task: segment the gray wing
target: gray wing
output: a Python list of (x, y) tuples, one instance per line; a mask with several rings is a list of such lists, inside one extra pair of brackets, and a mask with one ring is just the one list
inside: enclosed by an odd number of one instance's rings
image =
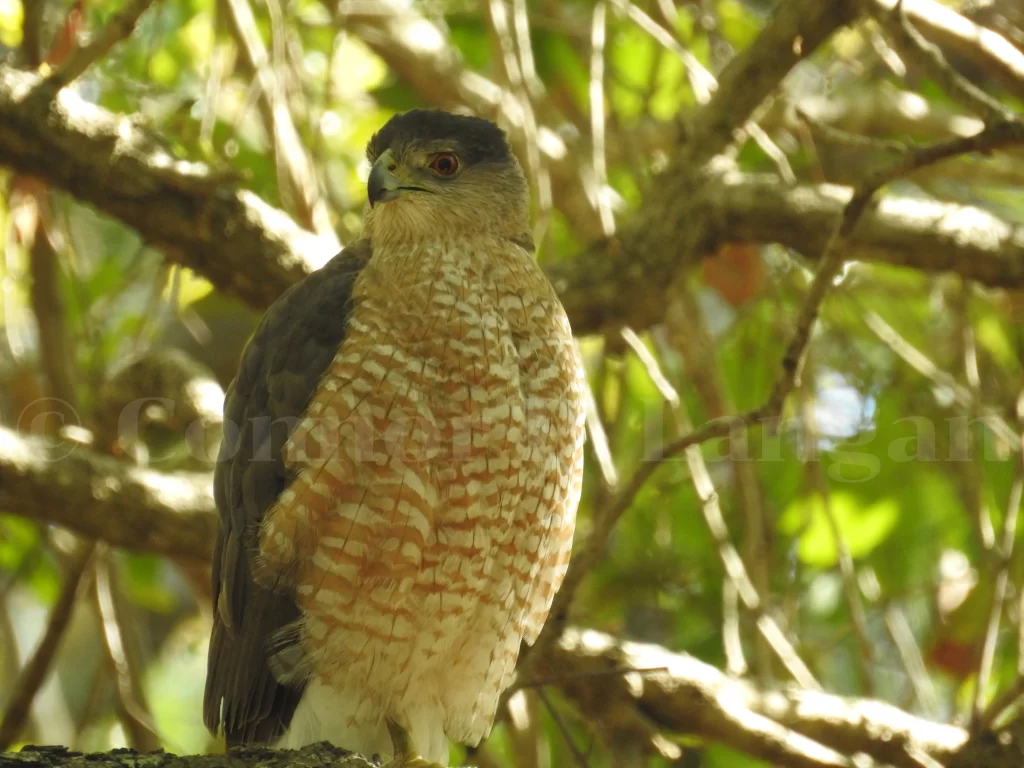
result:
[(229, 387), (225, 402), (225, 433), (214, 475), (214, 492), (220, 520), (212, 577), (214, 615), (204, 702), (204, 723), (216, 735), (222, 726), (229, 745), (273, 743), (285, 732), (301, 696), (304, 682), (278, 682), (269, 666), (270, 642), (274, 643), (273, 653), (283, 652), (281, 630), (299, 618), (299, 611), (288, 589), (268, 590), (253, 581), (251, 565), (258, 550), (258, 531), (263, 515), (292, 480), (283, 463), (282, 448), (312, 396), (318, 382), (343, 340), (351, 311), (353, 283), (370, 256), (368, 242), (360, 241), (345, 249), (322, 268), (290, 288), (268, 310), (243, 353), (238, 374)]

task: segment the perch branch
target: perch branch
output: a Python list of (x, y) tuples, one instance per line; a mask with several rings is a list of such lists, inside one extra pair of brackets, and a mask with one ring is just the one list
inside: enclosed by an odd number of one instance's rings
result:
[(375, 764), (362, 757), (322, 742), (297, 750), (284, 750), (278, 751), (262, 748), (233, 749), (227, 754), (212, 755), (180, 756), (164, 752), (141, 754), (131, 749), (114, 750), (108, 753), (86, 754), (71, 751), (63, 747), (27, 747), (20, 752), (0, 755), (4, 767), (17, 768), (24, 766), (49, 766), (53, 768), (136, 768), (143, 765), (147, 768), (286, 768), (290, 766), (329, 766), (333, 768), (378, 768)]

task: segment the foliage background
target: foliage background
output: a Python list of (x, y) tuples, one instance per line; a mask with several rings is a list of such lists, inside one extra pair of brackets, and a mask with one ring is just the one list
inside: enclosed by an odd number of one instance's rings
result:
[[(1024, 557), (1015, 545), (1021, 483), (1022, 366), (1024, 159), (1012, 152), (954, 159), (903, 177), (885, 189), (895, 214), (969, 242), (998, 236), (993, 220), (1011, 233), (992, 250), (1005, 255), (1008, 275), (979, 281), (966, 260), (928, 252), (896, 232), (888, 249), (851, 257), (824, 304), (799, 384), (787, 402), (780, 430), (753, 429), (748, 445), (718, 438), (700, 447), (726, 526), (717, 543), (693, 480), (694, 462), (674, 456), (641, 487), (574, 596), (570, 622), (693, 656), (767, 689), (793, 681), (756, 624), (769, 615), (823, 689), (846, 696), (879, 698), (935, 721), (968, 723), (973, 710), (1020, 686)], [(120, 114), (173, 156), (209, 162), (228, 184), (248, 189), (327, 241), (355, 238), (365, 195), (364, 143), (391, 114), (414, 106), (463, 104), (524, 127), (523, 159), (533, 182), (539, 259), (554, 275), (586, 276), (608, 252), (594, 248), (672, 190), (662, 175), (684, 146), (691, 119), (708, 99), (707, 80), (751, 44), (778, 9), (765, 0), (703, 0), (697, 3), (512, 0), (388, 3), (303, 0), (186, 0), (153, 4), (135, 29), (73, 84), (83, 99)], [(161, 472), (210, 471), (221, 397), (261, 308), (222, 290), (123, 223), (28, 175), (0, 170), (0, 316), (0, 454), (14, 450), (13, 434), (79, 443)], [(588, 316), (578, 329), (595, 401), (578, 541), (656, 447), (711, 418), (755, 409), (769, 397), (819, 253), (771, 235), (774, 199), (720, 212), (719, 235), (695, 262), (671, 271), (669, 296), (641, 293), (624, 277), (555, 285), (582, 307), (589, 290), (616, 312)], [(60, 743), (90, 751), (128, 745), (198, 754), (218, 748), (200, 723), (209, 612), (205, 570), (194, 562), (103, 546), (90, 559), (60, 646), (15, 743)], [(863, 20), (842, 29), (771, 92), (728, 160), (741, 185), (854, 185), (903, 150), (893, 142), (928, 142), (976, 133), (983, 123), (897, 48), (877, 22)], [(547, 685), (518, 701), (530, 717), (501, 723), (473, 760), (493, 766), (608, 765), (754, 766), (767, 764), (731, 745), (671, 731), (638, 747)], [(0, 515), (0, 708), (14, 706), (25, 666), (42, 638), (82, 543), (72, 531), (20, 513)], [(0, 41), (10, 61), (31, 65), (32, 49), (58, 67), (79, 39), (106, 30), (128, 4), (116, 0), (0, 0)], [(949, 62), (1011, 111), (1022, 108), (1024, 81), (1007, 81), (968, 49), (946, 45)], [(1024, 58), (1024, 15), (1011, 1), (950, 5), (1002, 37)], [(176, 409), (145, 408), (137, 436), (112, 435), (111, 414), (138, 396), (175, 399)], [(743, 605), (741, 581), (725, 576), (722, 551), (736, 546), (760, 606)], [(815, 203), (793, 199), (794, 215), (812, 215)], [(198, 419), (210, 427), (199, 437), (184, 430)]]

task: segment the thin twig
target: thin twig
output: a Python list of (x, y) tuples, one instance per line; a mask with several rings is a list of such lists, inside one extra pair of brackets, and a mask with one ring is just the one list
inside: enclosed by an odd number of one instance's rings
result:
[(998, 568), (976, 682), (971, 713), (971, 732), (976, 733), (981, 724), (986, 691), (993, 667), (1001, 617), (1006, 599), (1010, 568), (1024, 486), (1024, 462), (1019, 466), (1010, 492), (1003, 524), (1002, 536), (998, 550)]
[(545, 156), (540, 150), (539, 125), (524, 74), (520, 67), (520, 58), (517, 54), (507, 8), (503, 0), (488, 0), (487, 7), (490, 24), (502, 53), (502, 60), (510, 95), (518, 105), (522, 118), (527, 164), (536, 192), (539, 213), (534, 232), (534, 238), (539, 243), (548, 232), (549, 215), (553, 202), (550, 174)]
[[(756, 615), (758, 628), (769, 645), (796, 681), (804, 688), (820, 690), (820, 686), (776, 623), (765, 611), (762, 593), (767, 590), (767, 585), (755, 586), (742, 559), (733, 544), (720, 507), (719, 498), (699, 447), (691, 446), (686, 451), (686, 459), (702, 508), (706, 523), (718, 548), (718, 552), (729, 581), (747, 608)], [(649, 371), (654, 370), (653, 381), (666, 380), (657, 362), (635, 334), (624, 332), (624, 336), (640, 357)], [(692, 430), (689, 414), (673, 388), (666, 389), (668, 401), (679, 427)]]
[(530, 20), (526, 0), (513, 0), (513, 22), (523, 82), (529, 95), (537, 99), (545, 91), (545, 87), (537, 73), (530, 33)]
[[(884, 606), (884, 618), (886, 626), (896, 648), (920, 704), (929, 715), (937, 717), (938, 707), (936, 694), (933, 683), (927, 672), (922, 654), (904, 610), (897, 604), (891, 602)], [(862, 571), (860, 580), (861, 590), (867, 600), (872, 603), (881, 603), (881, 586), (873, 570), (868, 566)]]
[[(619, 0), (625, 9), (627, 16), (641, 29), (649, 34), (660, 46), (676, 55), (683, 64), (692, 90), (699, 104), (706, 104), (718, 86), (716, 79), (700, 62), (694, 55), (680, 44), (671, 33), (635, 4)], [(788, 184), (795, 184), (797, 179), (785, 153), (754, 120), (750, 120), (741, 128), (741, 133), (750, 137), (775, 164), (781, 179)], [(736, 136), (741, 144), (743, 136)]]
[(304, 226), (337, 247), (337, 239), (326, 206), (321, 196), (314, 169), (303, 143), (286, 100), (280, 73), (275, 70), (248, 0), (225, 0), (230, 26), (241, 55), (239, 59), (251, 76), (254, 86), (258, 85), (261, 117), (274, 154), (282, 196), (291, 197), (293, 211)]
[(129, 0), (123, 9), (113, 17), (100, 34), (87, 45), (74, 50), (60, 66), (47, 76), (46, 81), (47, 87), (58, 89), (65, 87), (79, 77), (97, 61), (107, 55), (114, 46), (131, 35), (141, 17), (157, 0)]
[(739, 599), (738, 592), (734, 584), (726, 578), (723, 582), (722, 591), (723, 612), (722, 623), (722, 630), (723, 646), (726, 658), (726, 671), (730, 676), (740, 677), (746, 674), (749, 668), (744, 653), (740, 629)]
[(911, 148), (903, 141), (877, 138), (847, 131), (824, 123), (816, 119), (801, 107), (797, 106), (795, 110), (796, 117), (827, 141), (842, 146), (887, 152), (906, 153)]
[(87, 573), (91, 574), (90, 565), (95, 548), (95, 542), (88, 542), (80, 545), (69, 561), (62, 589), (51, 610), (49, 621), (37, 648), (14, 682), (6, 711), (0, 724), (0, 752), (6, 750), (18, 738), (28, 717), (33, 700), (47, 677), (73, 613), (73, 609), (78, 597), (88, 585)]
[(682, 46), (669, 31), (634, 3), (621, 1), (617, 4), (624, 9), (628, 18), (663, 48), (677, 56), (684, 66), (690, 85), (699, 104), (706, 104), (717, 87), (717, 82), (714, 77), (691, 52)]
[[(857, 583), (857, 575), (852, 555), (838, 524), (832, 504), (829, 485), (818, 458), (814, 456), (806, 463), (812, 486), (820, 497), (823, 511), (837, 552), (839, 568), (849, 613), (852, 621), (857, 650), (858, 671), (864, 694), (874, 696), (874, 681), (871, 671), (874, 654), (872, 644), (868, 637), (867, 620), (860, 590)], [(814, 445), (819, 437), (813, 394), (805, 388), (802, 421), (808, 433), (807, 438), (809, 444)]]
[(608, 489), (614, 490), (618, 487), (619, 479), (610, 447), (608, 437), (602, 422), (593, 390), (590, 386), (585, 386), (584, 399), (587, 431), (590, 437), (591, 447), (597, 460), (604, 482)]
[(657, 360), (633, 329), (625, 326), (621, 331), (621, 335), (645, 368), (648, 376), (668, 405), (674, 409), (679, 407), (681, 401), (678, 392), (664, 374)]
[(571, 752), (577, 764), (581, 768), (589, 768), (589, 762), (587, 758), (576, 745), (568, 728), (561, 715), (554, 706), (552, 701), (542, 687), (537, 690), (538, 695), (551, 715), (558, 729)]
[(130, 739), (130, 746), (145, 753), (159, 748), (161, 742), (146, 703), (137, 667), (126, 644), (129, 640), (122, 626), (122, 617), (116, 603), (114, 575), (109, 551), (104, 547), (96, 556), (95, 577), (96, 607), (99, 614), (103, 635), (116, 682), (117, 709)]
[[(708, 528), (717, 546), (719, 555), (728, 577), (746, 608), (757, 616), (757, 625), (768, 644), (798, 684), (805, 689), (821, 690), (821, 687), (775, 621), (766, 611), (763, 597), (753, 583), (741, 557), (733, 544), (720, 507), (719, 496), (713, 484), (699, 446), (691, 446), (686, 451), (686, 458)], [(680, 405), (676, 413), (683, 426), (690, 427), (689, 418), (684, 406)]]
[(993, 151), (1017, 145), (1024, 144), (1024, 121), (1012, 117), (987, 123), (983, 130), (971, 136), (955, 138), (921, 146), (911, 146), (899, 160), (877, 171), (870, 176), (864, 188), (872, 194), (883, 186), (910, 173), (960, 155), (975, 153), (987, 154)]
[[(970, 282), (960, 281), (949, 302), (955, 322), (953, 330), (953, 347), (957, 356), (962, 360), (968, 396), (967, 403), (963, 405), (963, 418), (950, 420), (950, 452), (962, 451), (968, 456), (972, 456), (977, 440), (972, 424), (980, 412), (981, 387), (975, 342), (969, 315)], [(960, 479), (960, 491), (983, 552), (988, 553), (996, 547), (995, 528), (993, 524), (993, 515), (983, 493), (982, 484), (982, 469), (977, 461), (961, 461), (954, 464), (954, 472)]]
[[(968, 410), (976, 405), (975, 394), (967, 388), (958, 383), (952, 375), (941, 369), (929, 358), (907, 340), (876, 312), (872, 310), (865, 310), (861, 316), (866, 326), (898, 356), (913, 368), (940, 387), (950, 392), (955, 403)], [(1018, 450), (1017, 434), (998, 413), (991, 412), (980, 415), (981, 421), (992, 433), (1012, 450)]]
[[(665, 334), (655, 334), (656, 343), (668, 344), (681, 355), (686, 368), (686, 379), (698, 394), (706, 417), (718, 417), (734, 412), (722, 378), (713, 340), (689, 283), (684, 278), (672, 288), (665, 320)], [(770, 543), (756, 470), (753, 462), (731, 459), (736, 456), (747, 456), (747, 431), (736, 431), (728, 441), (729, 461), (735, 477), (736, 501), (742, 513), (743, 557), (753, 585), (759, 596), (768, 596), (771, 590), (771, 562)], [(761, 635), (755, 638), (753, 665), (760, 679), (765, 682), (771, 678), (771, 651)], [(731, 641), (726, 638), (726, 648)]]
[(592, 19), (589, 95), (591, 122), (592, 154), (595, 202), (599, 214), (603, 232), (606, 237), (610, 237), (615, 232), (615, 222), (606, 190), (608, 185), (605, 143), (605, 111), (604, 82), (606, 23), (607, 10), (604, 0), (600, 0), (595, 4)]

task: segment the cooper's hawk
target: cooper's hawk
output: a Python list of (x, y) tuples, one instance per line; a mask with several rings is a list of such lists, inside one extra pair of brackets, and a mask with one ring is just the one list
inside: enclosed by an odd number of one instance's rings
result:
[(221, 522), (213, 576), (215, 614), (204, 708), (205, 723), (214, 733), (223, 728), (229, 744), (266, 743), (295, 747), (323, 740), (366, 754), (392, 754), (392, 743), (410, 740), (425, 758), (398, 755), (407, 765), (447, 760), (449, 738), (475, 745), (490, 731), (500, 694), (510, 683), (521, 641), (535, 641), (568, 565), (581, 482), (584, 434), (583, 373), (563, 308), (532, 256), (527, 182), (501, 131), (488, 120), (417, 109), (391, 119), (369, 142), (368, 206), (360, 239), (273, 304), (249, 343), (225, 403), (225, 438), (214, 481)]

